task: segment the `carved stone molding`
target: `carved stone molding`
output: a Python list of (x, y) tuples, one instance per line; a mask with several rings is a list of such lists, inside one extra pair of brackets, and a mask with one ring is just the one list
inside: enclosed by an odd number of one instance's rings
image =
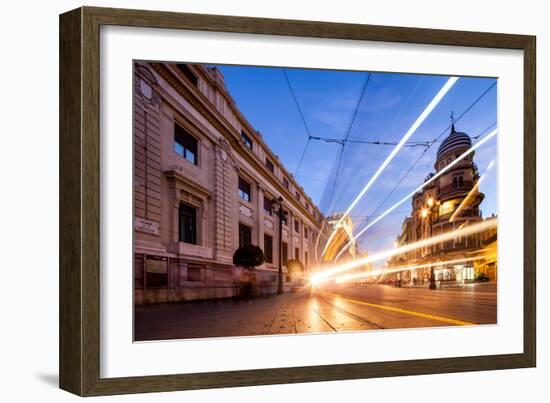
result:
[(238, 166), (232, 154), (231, 147), (229, 143), (224, 138), (220, 138), (216, 147), (216, 156), (219, 161), (224, 165), (231, 167), (238, 171)]
[(135, 94), (143, 101), (146, 106), (156, 109), (160, 106), (161, 97), (154, 87), (157, 86), (157, 80), (149, 69), (142, 65), (136, 63), (136, 72), (134, 82)]

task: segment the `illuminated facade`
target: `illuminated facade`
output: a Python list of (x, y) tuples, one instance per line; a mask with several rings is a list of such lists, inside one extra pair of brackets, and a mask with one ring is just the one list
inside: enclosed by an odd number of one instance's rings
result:
[[(222, 74), (218, 69), (200, 65), (137, 62), (134, 66), (134, 240), (135, 304), (171, 301), (231, 297), (237, 294), (243, 277), (250, 278), (246, 270), (233, 266), (232, 257), (237, 247), (248, 244), (258, 245), (263, 251), (267, 262), (252, 271), (252, 277), (262, 293), (274, 292), (277, 284), (279, 223), (272, 207), (272, 200), (282, 197), (288, 214), (282, 226), (282, 262), (297, 258), (307, 270), (316, 262), (315, 247), (325, 241), (316, 242), (324, 217), (301, 187), (239, 110), (226, 88)], [(284, 266), (284, 289), (290, 291), (293, 280)]]
[(356, 246), (353, 234), (353, 223), (351, 218), (348, 214), (340, 224), (339, 222), (343, 214), (335, 214), (327, 219), (328, 226), (333, 234), (329, 239), (329, 243), (326, 245), (322, 260), (324, 262), (332, 262), (343, 248), (352, 242), (346, 250), (339, 258), (343, 260), (347, 260), (356, 258)]
[[(412, 211), (410, 216), (405, 218), (400, 235), (396, 239), (396, 246), (400, 246), (461, 228), (484, 220), (479, 207), (484, 198), (484, 194), (478, 191), (479, 173), (474, 161), (474, 151), (455, 165), (448, 171), (426, 186), (412, 197)], [(434, 263), (434, 277), (437, 282), (448, 282), (465, 283), (474, 281), (483, 272), (492, 281), (496, 280), (496, 229), (461, 237), (428, 246), (395, 256), (388, 262), (388, 268)], [(465, 133), (456, 131), (453, 123), (450, 135), (440, 145), (434, 167), (436, 173), (454, 161), (472, 146), (471, 138)], [(391, 275), (386, 279), (401, 285), (415, 285), (426, 284), (429, 280), (431, 267), (412, 270), (405, 270)], [(449, 260), (466, 260), (458, 264), (446, 265), (440, 263)], [(426, 181), (436, 174), (432, 173), (427, 177)]]

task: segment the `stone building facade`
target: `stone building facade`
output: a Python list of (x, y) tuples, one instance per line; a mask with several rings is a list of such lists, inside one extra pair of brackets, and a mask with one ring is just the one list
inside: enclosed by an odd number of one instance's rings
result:
[[(401, 232), (396, 239), (395, 246), (399, 247), (467, 226), (484, 220), (480, 207), (485, 195), (478, 190), (479, 173), (472, 152), (446, 172), (414, 195), (411, 202), (412, 208), (411, 215), (404, 219)], [(389, 268), (420, 265), (428, 263), (439, 263), (433, 266), (435, 280), (440, 283), (465, 283), (474, 281), (478, 273), (485, 273), (492, 281), (496, 280), (496, 239), (497, 233), (495, 228), (471, 235), (457, 238), (441, 243), (435, 244), (393, 256), (388, 263)], [(450, 135), (440, 145), (434, 167), (436, 173), (454, 161), (472, 146), (471, 138), (465, 133), (456, 131), (453, 123)], [(400, 271), (384, 276), (384, 280), (401, 285), (428, 284), (432, 266), (417, 269)], [(478, 256), (487, 256), (487, 258), (446, 265), (440, 263), (450, 260), (464, 260)], [(427, 177), (426, 181), (436, 174), (432, 173)]]
[[(272, 200), (282, 197), (287, 216), (282, 226), (282, 260), (298, 259), (308, 271), (316, 261), (316, 245), (322, 245), (320, 229), (324, 218), (319, 210), (240, 111), (226, 88), (220, 70), (203, 65), (135, 62), (134, 67), (134, 242), (135, 304), (230, 297), (238, 294), (240, 280), (249, 275), (244, 269), (233, 266), (233, 253), (240, 245), (255, 244), (264, 251), (266, 262), (252, 272), (262, 294), (276, 290), (278, 262), (278, 219), (273, 212)], [(295, 280), (283, 266), (285, 290), (290, 290)]]
[[(353, 228), (354, 228), (352, 219), (348, 214), (340, 224), (342, 213), (336, 213), (327, 218), (327, 226), (330, 230), (332, 234), (329, 238), (329, 242), (326, 244), (324, 253), (322, 257), (322, 262), (334, 262), (338, 256), (342, 260), (354, 260), (357, 256), (357, 247), (353, 233)], [(344, 248), (346, 248), (341, 257), (339, 254)]]

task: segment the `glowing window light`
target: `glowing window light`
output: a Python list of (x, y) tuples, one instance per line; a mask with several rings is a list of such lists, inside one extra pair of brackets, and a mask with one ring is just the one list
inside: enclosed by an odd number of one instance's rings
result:
[(367, 257), (358, 259), (335, 266), (317, 274), (317, 283), (327, 278), (350, 270), (357, 267), (376, 261), (383, 260), (395, 255), (399, 255), (407, 252), (435, 244), (441, 243), (455, 238), (461, 236), (466, 236), (470, 235), (493, 228), (497, 227), (497, 218), (492, 218), (484, 221), (438, 235), (428, 238), (396, 248), (389, 249)]
[[(385, 274), (389, 274), (420, 269), (424, 268), (444, 266), (452, 264), (470, 262), (472, 261), (486, 259), (485, 255), (476, 257), (464, 258), (428, 263), (410, 266), (404, 266), (391, 269), (386, 268), (377, 270), (354, 273), (342, 275), (336, 278), (336, 283), (342, 283), (348, 281), (369, 277), (373, 277)], [(316, 284), (320, 284), (321, 279), (317, 278)]]

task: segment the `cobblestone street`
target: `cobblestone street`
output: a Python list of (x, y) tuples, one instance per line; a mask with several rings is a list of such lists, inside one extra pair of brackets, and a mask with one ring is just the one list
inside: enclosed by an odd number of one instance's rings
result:
[(397, 288), (381, 285), (326, 287), (313, 291), (304, 291), (253, 299), (249, 301), (227, 299), (195, 302), (173, 303), (135, 307), (135, 341), (213, 337), (326, 332), (356, 331), (377, 329), (486, 324), (496, 324), (496, 285), (490, 284), (439, 290), (429, 290), (425, 288)]

